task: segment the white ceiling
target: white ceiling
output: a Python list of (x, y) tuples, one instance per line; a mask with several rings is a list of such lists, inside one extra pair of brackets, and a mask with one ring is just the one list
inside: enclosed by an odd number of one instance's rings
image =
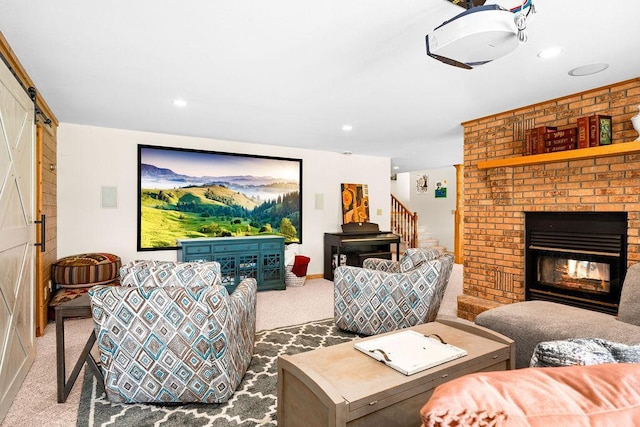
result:
[[(640, 9), (629, 0), (533, 0), (538, 12), (528, 26), (529, 41), (508, 55), (474, 70), (457, 69), (430, 58), (425, 53), (425, 34), (463, 10), (443, 0), (180, 0), (123, 0), (101, 1), (73, 0), (0, 0), (0, 29), (61, 122), (287, 146), (388, 157), (398, 173), (462, 163), (462, 129), (460, 122), (639, 76)], [(605, 71), (591, 76), (571, 77), (566, 73), (577, 66), (602, 62), (611, 64)], [(559, 57), (545, 60), (536, 57), (541, 49), (555, 45), (565, 49)], [(186, 99), (188, 106), (179, 109), (171, 104), (175, 98)], [(354, 126), (350, 133), (342, 130), (344, 123)]]

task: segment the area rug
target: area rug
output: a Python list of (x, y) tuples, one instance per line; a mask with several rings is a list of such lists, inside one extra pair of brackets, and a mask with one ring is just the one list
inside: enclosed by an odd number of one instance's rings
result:
[(247, 373), (233, 397), (225, 404), (191, 404), (166, 406), (162, 405), (134, 404), (113, 404), (107, 401), (103, 392), (92, 375), (86, 371), (78, 411), (77, 426), (186, 426), (276, 426), (277, 396), (277, 357), (284, 354), (291, 355), (358, 339), (358, 335), (338, 330), (334, 325), (333, 318), (294, 326), (290, 326), (256, 333), (255, 353)]

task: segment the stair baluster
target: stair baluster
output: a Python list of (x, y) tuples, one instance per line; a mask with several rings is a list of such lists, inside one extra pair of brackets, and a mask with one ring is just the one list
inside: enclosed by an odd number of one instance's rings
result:
[(413, 248), (417, 247), (418, 223), (418, 216), (416, 212), (412, 212), (404, 205), (391, 193), (391, 227), (393, 232), (401, 236), (402, 241), (406, 242), (408, 247)]

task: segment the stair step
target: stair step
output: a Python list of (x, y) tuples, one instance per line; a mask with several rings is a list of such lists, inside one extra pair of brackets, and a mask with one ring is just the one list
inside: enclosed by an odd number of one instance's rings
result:
[(439, 245), (439, 240), (437, 239), (426, 239), (424, 240), (419, 240), (418, 242), (418, 246), (424, 248), (431, 248)]

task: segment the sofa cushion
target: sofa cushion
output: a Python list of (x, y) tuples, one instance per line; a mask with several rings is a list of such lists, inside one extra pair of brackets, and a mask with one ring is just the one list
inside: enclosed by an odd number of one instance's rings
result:
[(614, 316), (602, 313), (547, 301), (526, 301), (506, 305), (485, 311), (476, 317), (474, 323), (505, 335), (516, 342), (516, 368), (529, 367), (535, 346), (540, 342), (576, 338), (599, 338), (632, 345), (640, 344), (640, 327), (616, 320)]
[(603, 364), (588, 366), (575, 366), (551, 368), (528, 368), (517, 370), (470, 374), (450, 381), (437, 387), (429, 400), (421, 410), (422, 427), (485, 426), (525, 426), (538, 427), (561, 426), (592, 426), (601, 425), (620, 426), (635, 425), (640, 411), (640, 364)]

